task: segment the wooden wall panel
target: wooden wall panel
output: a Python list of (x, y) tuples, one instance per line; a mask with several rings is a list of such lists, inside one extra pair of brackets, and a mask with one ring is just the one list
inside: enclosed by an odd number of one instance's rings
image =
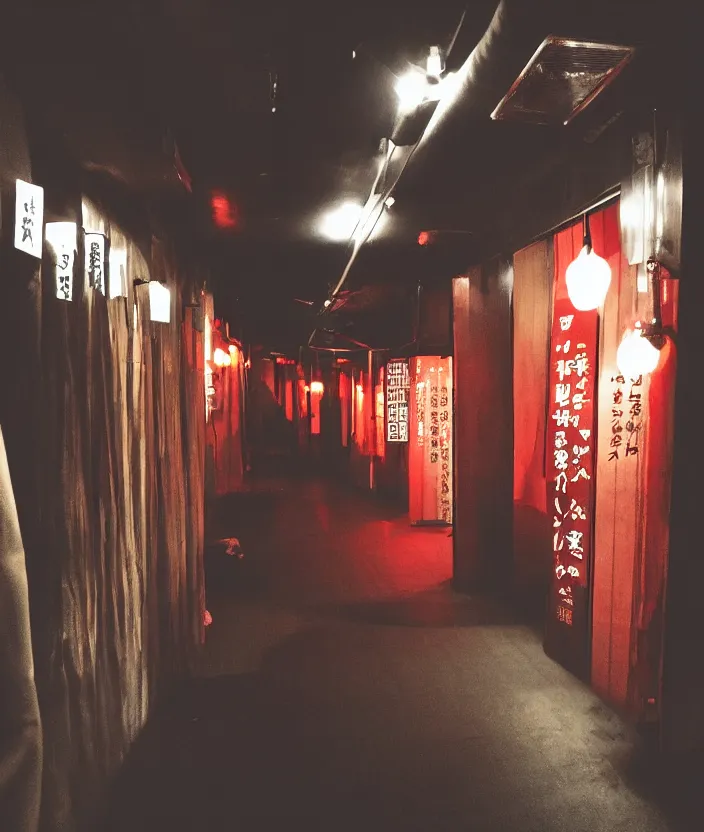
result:
[[(612, 282), (601, 317), (598, 407), (597, 493), (596, 497), (592, 619), (592, 685), (599, 694), (613, 703), (627, 705), (628, 693), (636, 560), (642, 544), (644, 507), (643, 480), (645, 425), (642, 432), (640, 454), (625, 456), (625, 439), (617, 457), (613, 459), (615, 429), (618, 421), (624, 428), (628, 417), (615, 421), (613, 409), (628, 411), (628, 406), (615, 405), (614, 398), (619, 388), (627, 403), (631, 386), (629, 380), (618, 383), (619, 372), (616, 365), (616, 353), (624, 332), (636, 320), (639, 298), (636, 288), (636, 274), (621, 252), (618, 206), (614, 205), (593, 216), (591, 222), (595, 251), (608, 260), (612, 270)], [(648, 399), (647, 377), (642, 387), (642, 395)], [(582, 242), (575, 244), (575, 257)]]
[[(22, 477), (34, 482), (34, 493), (19, 489), (32, 595), (36, 677), (43, 723), (45, 756), (42, 819), (43, 830), (91, 828), (110, 776), (114, 775), (143, 726), (157, 694), (175, 673), (182, 673), (202, 631), (203, 433), (203, 383), (198, 348), (186, 355), (182, 339), (189, 326), (181, 323), (181, 277), (170, 254), (156, 254), (151, 266), (131, 242), (128, 246), (128, 298), (108, 299), (83, 285), (79, 251), (73, 302), (56, 300), (52, 262), (45, 256), (40, 294), (17, 296), (17, 303), (0, 309), (2, 329), (11, 328), (10, 316), (29, 314), (29, 306), (39, 302), (41, 313), (27, 332), (41, 348), (39, 365), (23, 376), (42, 406), (36, 413), (28, 406), (20, 410), (25, 428), (10, 420), (5, 440), (13, 447), (13, 469), (19, 470), (36, 452), (42, 460), (41, 471), (26, 463)], [(132, 279), (151, 273), (168, 282), (174, 297), (171, 325), (150, 323), (147, 286), (132, 288)], [(0, 361), (3, 379), (8, 362), (23, 364), (29, 354), (15, 350)], [(79, 199), (74, 200), (75, 219), (80, 222)]]
[(455, 425), (454, 449), (455, 491), (455, 517), (453, 543), (455, 584), (459, 589), (469, 591), (478, 586), (487, 585), (504, 588), (510, 582), (513, 505), (513, 440), (511, 314), (513, 272), (511, 264), (501, 259), (496, 259), (483, 266), (471, 269), (468, 275), (453, 280)]
[(549, 347), (553, 274), (553, 253), (550, 241), (540, 241), (514, 254), (513, 321), (513, 339), (514, 509), (513, 544), (514, 560), (514, 580), (517, 598), (536, 610), (544, 610), (552, 560), (552, 521), (546, 509), (545, 456)]

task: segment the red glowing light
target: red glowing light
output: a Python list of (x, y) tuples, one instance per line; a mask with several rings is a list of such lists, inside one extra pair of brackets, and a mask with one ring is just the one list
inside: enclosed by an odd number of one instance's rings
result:
[(419, 245), (424, 246), (428, 245), (431, 241), (431, 237), (430, 233), (426, 231), (422, 231), (419, 235), (417, 240)]
[(211, 204), (213, 219), (216, 226), (221, 229), (234, 228), (238, 225), (238, 214), (237, 207), (231, 203), (226, 195), (219, 193), (214, 193), (211, 199)]

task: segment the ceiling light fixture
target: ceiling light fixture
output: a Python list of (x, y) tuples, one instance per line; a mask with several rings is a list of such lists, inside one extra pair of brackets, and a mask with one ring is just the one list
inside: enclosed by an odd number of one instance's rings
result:
[(427, 59), (426, 70), (428, 76), (438, 78), (442, 75), (444, 68), (443, 60), (438, 46), (431, 46), (429, 55)]
[(362, 216), (363, 210), (362, 206), (354, 202), (348, 201), (341, 204), (325, 215), (320, 225), (320, 232), (326, 237), (331, 240), (340, 242), (349, 240), (353, 235)]
[(576, 310), (581, 311), (590, 311), (598, 308), (603, 304), (611, 282), (611, 269), (607, 261), (595, 253), (592, 247), (589, 219), (589, 214), (584, 214), (583, 247), (575, 260), (567, 267), (565, 280), (569, 297)]
[(454, 78), (454, 73), (444, 74), (444, 62), (438, 46), (432, 46), (427, 59), (425, 72), (415, 66), (396, 79), (395, 90), (399, 100), (399, 108), (402, 113), (410, 113), (426, 102), (437, 102), (446, 94)]

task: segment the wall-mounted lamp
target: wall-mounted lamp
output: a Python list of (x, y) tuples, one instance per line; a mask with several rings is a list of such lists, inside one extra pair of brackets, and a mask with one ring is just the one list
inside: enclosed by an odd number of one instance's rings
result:
[(109, 266), (109, 295), (111, 299), (127, 296), (127, 248), (111, 245), (108, 258)]
[(660, 352), (651, 342), (645, 331), (642, 323), (638, 320), (633, 328), (626, 331), (617, 351), (616, 361), (619, 370), (625, 378), (634, 378), (651, 373), (658, 367)]
[(170, 323), (171, 313), (171, 293), (169, 288), (165, 285), (156, 281), (149, 281), (150, 317), (152, 322)]
[(314, 394), (322, 395), (324, 391), (324, 384), (319, 381), (312, 381), (310, 387), (310, 391)]
[(566, 269), (566, 282), (569, 298), (575, 308), (579, 311), (590, 311), (598, 308), (603, 304), (611, 282), (611, 270), (607, 261), (593, 251), (589, 222), (589, 215), (585, 213), (584, 218), (584, 226), (583, 247), (575, 260)]
[(674, 339), (674, 330), (663, 325), (661, 295), (662, 265), (652, 256), (647, 262), (646, 267), (651, 283), (653, 302), (653, 317), (649, 325), (637, 320), (633, 329), (627, 330), (617, 351), (617, 367), (624, 377), (633, 378), (654, 372), (658, 366), (661, 352), (670, 337)]
[(230, 366), (232, 362), (230, 354), (219, 347), (215, 349), (213, 355), (213, 362), (216, 366), (220, 368)]

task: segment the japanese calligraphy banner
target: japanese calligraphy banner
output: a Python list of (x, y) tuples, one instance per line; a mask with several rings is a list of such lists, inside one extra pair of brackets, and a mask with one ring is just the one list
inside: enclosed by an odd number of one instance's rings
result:
[(452, 399), (452, 361), (451, 357), (419, 356), (414, 361), (411, 420), (413, 425), (409, 454), (409, 516), (412, 524), (427, 523), (451, 524), (453, 516)]
[(397, 360), (386, 363), (386, 436), (388, 442), (409, 442), (409, 406), (410, 384), (408, 360)]
[(553, 519), (553, 564), (550, 593), (550, 619), (547, 636), (548, 644), (556, 642), (576, 655), (557, 657), (570, 667), (585, 660), (588, 649), (588, 628), (592, 549), (595, 465), (594, 406), (597, 372), (598, 311), (578, 312), (566, 297), (555, 299), (550, 350), (549, 385), (549, 402), (546, 457), (547, 507)]

